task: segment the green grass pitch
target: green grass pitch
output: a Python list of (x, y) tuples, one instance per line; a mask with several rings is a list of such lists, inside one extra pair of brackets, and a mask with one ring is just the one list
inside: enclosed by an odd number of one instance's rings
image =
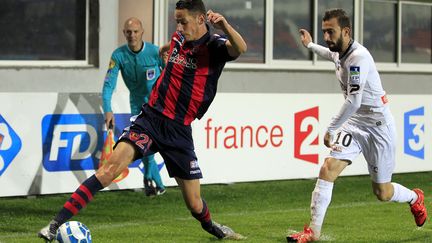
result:
[[(177, 187), (170, 187), (165, 195), (154, 198), (148, 198), (141, 192), (135, 192), (130, 190), (105, 192), (98, 193), (93, 201), (72, 220), (79, 220), (90, 228), (94, 243), (117, 242), (220, 242), (202, 230), (199, 224), (188, 212), (182, 199), (181, 193)], [(243, 242), (286, 242), (285, 237), (288, 232), (301, 230), (304, 224), (309, 222), (309, 208), (311, 192), (314, 187), (315, 179), (309, 180), (291, 180), (232, 184), (228, 185), (202, 185), (202, 194), (209, 206), (213, 219), (219, 223), (226, 224), (247, 237)], [(417, 228), (407, 204), (389, 203), (379, 202), (372, 194), (369, 176), (340, 177), (335, 183), (332, 202), (328, 210), (322, 233), (322, 242), (432, 242), (432, 226), (429, 219), (422, 228)], [(70, 194), (40, 196), (35, 198), (0, 198), (0, 243), (19, 242), (44, 242), (36, 237), (39, 229), (45, 225), (62, 206)], [(425, 191), (425, 198), (428, 209), (432, 212), (432, 172), (395, 174), (393, 180), (410, 188), (419, 187)]]

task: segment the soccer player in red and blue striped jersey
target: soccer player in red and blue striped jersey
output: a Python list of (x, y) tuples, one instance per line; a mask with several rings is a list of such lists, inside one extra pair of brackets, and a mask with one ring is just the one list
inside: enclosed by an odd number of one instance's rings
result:
[[(164, 158), (169, 175), (175, 179), (182, 191), (184, 200), (192, 215), (200, 222), (203, 229), (220, 239), (240, 239), (244, 237), (237, 233), (230, 228), (212, 221), (209, 209), (200, 194), (200, 179), (202, 175), (194, 149), (191, 124), (196, 118), (200, 119), (204, 115), (215, 96), (217, 87), (217, 82), (226, 62), (233, 60), (246, 51), (247, 45), (241, 36), (228, 22), (221, 14), (206, 10), (202, 0), (181, 0), (176, 3), (176, 9), (174, 14), (177, 25), (177, 30), (172, 36), (171, 41), (160, 49), (161, 54), (168, 52), (168, 62), (161, 75), (153, 87), (148, 104), (144, 104), (138, 117), (124, 131), (116, 145), (112, 155), (106, 164), (97, 170), (96, 174), (87, 179), (82, 184), (66, 203), (54, 219), (44, 228), (39, 232), (39, 236), (49, 241), (53, 240), (57, 228), (76, 214), (91, 200), (96, 192), (107, 186), (135, 159), (157, 152)], [(209, 33), (209, 24), (225, 33), (225, 36)]]

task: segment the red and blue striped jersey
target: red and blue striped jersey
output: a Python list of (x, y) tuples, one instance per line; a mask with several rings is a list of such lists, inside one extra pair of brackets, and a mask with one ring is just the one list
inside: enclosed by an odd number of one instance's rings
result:
[(185, 41), (184, 37), (178, 31), (172, 35), (168, 61), (166, 66), (161, 75), (155, 84), (150, 95), (149, 105), (154, 109), (160, 112), (164, 115), (184, 125), (190, 125), (195, 118), (200, 119), (208, 109), (216, 94), (218, 80), (226, 62), (236, 59), (229, 55), (226, 45), (227, 39), (219, 35), (207, 33), (199, 39), (194, 41)]

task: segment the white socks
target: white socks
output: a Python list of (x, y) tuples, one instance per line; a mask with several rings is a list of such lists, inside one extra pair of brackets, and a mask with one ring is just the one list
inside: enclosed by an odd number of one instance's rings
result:
[(397, 183), (393, 183), (392, 181), (391, 185), (392, 184), (394, 189), (394, 193), (390, 201), (402, 203), (407, 202), (411, 204), (415, 202), (416, 201), (418, 197), (417, 194), (413, 191)]
[(317, 179), (316, 185), (314, 191), (312, 192), (311, 207), (311, 218), (310, 227), (314, 233), (315, 238), (319, 238), (322, 226), (327, 209), (331, 201), (333, 186), (334, 182), (329, 182), (321, 179)]

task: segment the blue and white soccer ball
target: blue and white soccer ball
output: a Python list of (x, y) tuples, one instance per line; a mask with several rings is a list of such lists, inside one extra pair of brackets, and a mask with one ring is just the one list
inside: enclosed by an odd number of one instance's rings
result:
[(87, 226), (80, 222), (76, 221), (68, 221), (60, 226), (58, 230), (57, 229), (56, 240), (61, 243), (91, 243), (92, 241), (90, 231)]

